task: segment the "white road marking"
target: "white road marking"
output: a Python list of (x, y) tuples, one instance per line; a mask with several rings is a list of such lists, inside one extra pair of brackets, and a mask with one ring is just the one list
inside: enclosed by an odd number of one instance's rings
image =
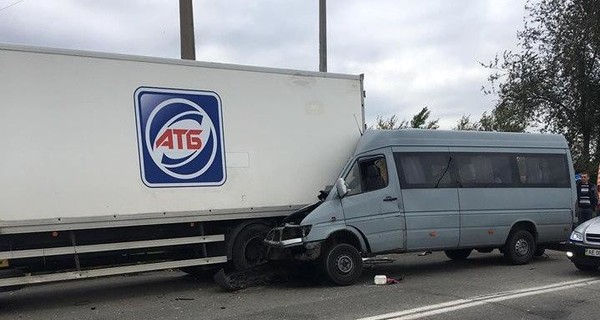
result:
[(551, 292), (586, 286), (591, 284), (600, 283), (600, 279), (596, 278), (587, 278), (579, 280), (557, 283), (550, 285), (503, 292), (495, 293), (471, 298), (459, 299), (442, 303), (391, 313), (384, 314), (360, 319), (358, 320), (403, 320), (416, 319), (420, 318), (477, 306), (490, 303)]

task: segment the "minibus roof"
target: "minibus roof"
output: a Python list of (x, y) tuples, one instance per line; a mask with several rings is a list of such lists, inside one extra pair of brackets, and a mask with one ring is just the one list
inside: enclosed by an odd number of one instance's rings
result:
[(491, 132), (479, 131), (437, 130), (419, 129), (401, 129), (397, 130), (366, 130), (357, 145), (356, 154), (385, 147), (402, 146), (437, 146), (460, 147), (521, 148), (529, 149), (533, 148), (556, 149), (564, 149), (568, 148), (566, 140), (562, 135), (554, 134), (524, 133)]

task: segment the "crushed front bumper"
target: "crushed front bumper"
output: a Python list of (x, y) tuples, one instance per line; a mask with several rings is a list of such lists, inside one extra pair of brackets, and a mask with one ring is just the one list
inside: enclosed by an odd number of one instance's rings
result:
[(304, 238), (307, 233), (306, 230), (307, 226), (303, 226), (288, 224), (280, 227), (273, 228), (266, 236), (264, 242), (268, 247), (277, 248), (288, 248), (302, 246), (304, 242), (303, 238)]
[(302, 226), (290, 224), (287, 224), (283, 226), (274, 228), (265, 237), (264, 243), (269, 249), (268, 259), (272, 260), (289, 259), (303, 261), (311, 261), (316, 259), (319, 257), (321, 250), (321, 242), (306, 242), (305, 238), (309, 231), (310, 233), (310, 226)]

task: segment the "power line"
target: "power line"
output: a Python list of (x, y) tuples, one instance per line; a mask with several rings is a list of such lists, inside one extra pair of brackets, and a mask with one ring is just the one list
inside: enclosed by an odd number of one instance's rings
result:
[(21, 0), (17, 1), (9, 5), (2, 8), (0, 8), (0, 12), (4, 10), (14, 6), (24, 1), (25, 0)]

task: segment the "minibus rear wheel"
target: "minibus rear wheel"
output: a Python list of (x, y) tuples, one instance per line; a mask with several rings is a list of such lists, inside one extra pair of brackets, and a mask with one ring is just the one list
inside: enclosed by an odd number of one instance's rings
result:
[(473, 249), (459, 249), (457, 250), (445, 250), (445, 253), (447, 257), (453, 260), (464, 260), (471, 254), (472, 250)]
[(362, 258), (358, 250), (354, 246), (343, 243), (338, 244), (334, 244), (329, 251), (326, 252), (323, 261), (323, 268), (330, 280), (336, 284), (342, 286), (351, 285), (361, 276), (363, 268)]
[(504, 255), (507, 260), (512, 264), (516, 265), (520, 265), (529, 263), (533, 258), (536, 248), (535, 240), (533, 236), (530, 232), (526, 230), (521, 229), (511, 232), (505, 245), (504, 251)]

